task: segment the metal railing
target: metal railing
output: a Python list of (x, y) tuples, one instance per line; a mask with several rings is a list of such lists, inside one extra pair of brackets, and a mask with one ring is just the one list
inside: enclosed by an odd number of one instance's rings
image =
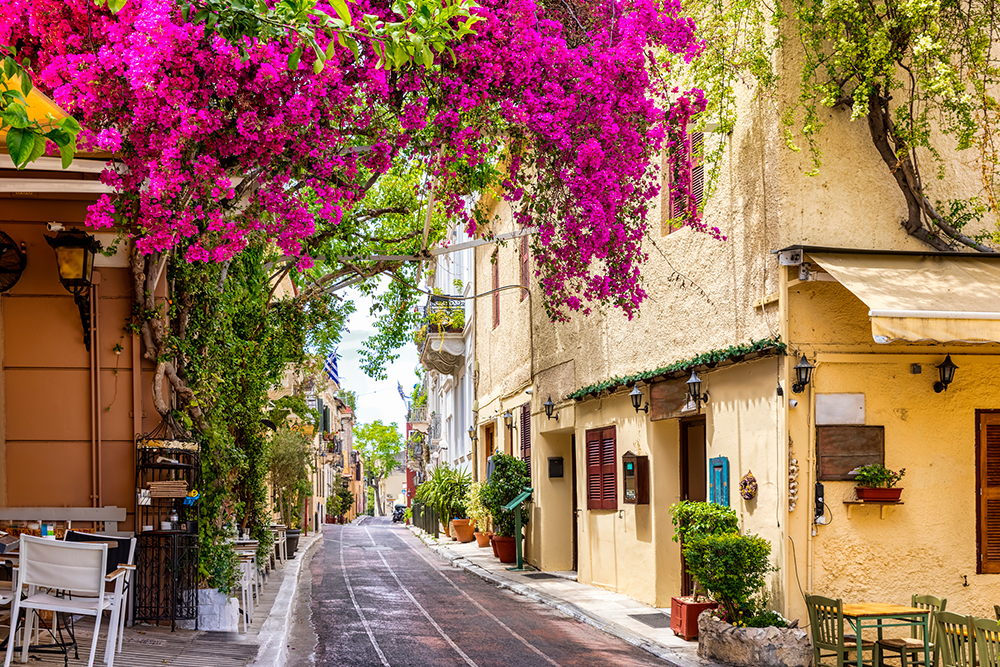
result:
[(408, 414), (408, 421), (412, 423), (423, 423), (427, 422), (428, 415), (427, 406), (423, 405), (424, 406), (410, 407)]
[(412, 506), (412, 517), (414, 525), (429, 534), (433, 534), (434, 538), (437, 539), (439, 534), (439, 522), (438, 517), (434, 508), (419, 501), (413, 501)]

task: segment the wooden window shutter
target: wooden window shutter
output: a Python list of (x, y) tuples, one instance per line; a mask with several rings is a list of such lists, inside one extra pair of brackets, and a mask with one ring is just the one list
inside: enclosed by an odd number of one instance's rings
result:
[(717, 457), (709, 460), (709, 494), (710, 502), (728, 507), (730, 505), (729, 498), (729, 463), (727, 457)]
[[(528, 289), (530, 280), (529, 273), (529, 259), (530, 261), (528, 237), (523, 235), (521, 242), (520, 261), (521, 281), (521, 285)], [(527, 297), (527, 290), (520, 290), (521, 294), (520, 298), (523, 300)]]
[(529, 477), (530, 475), (531, 451), (531, 427), (530, 402), (521, 405), (520, 424), (520, 437), (521, 457), (529, 466)]
[[(493, 319), (493, 327), (496, 328), (500, 323), (500, 295), (499, 291), (494, 291), (492, 297)], [(499, 286), (499, 256), (496, 250), (492, 257), (492, 290), (498, 290)]]
[(979, 541), (980, 561), (978, 571), (982, 573), (1000, 573), (1000, 413), (980, 413), (978, 433), (979, 455), (978, 467), (979, 483)]
[(617, 509), (617, 493), (618, 489), (617, 478), (616, 433), (615, 427), (609, 427), (602, 430), (601, 443), (601, 500), (603, 509)]
[(695, 201), (698, 206), (702, 205), (704, 194), (704, 167), (699, 156), (703, 152), (704, 140), (704, 135), (700, 132), (693, 132), (691, 135), (691, 151), (690, 158), (692, 166), (691, 171), (691, 188)]
[(587, 509), (602, 509), (601, 477), (601, 437), (603, 433), (603, 429), (587, 430), (586, 435), (587, 500)]

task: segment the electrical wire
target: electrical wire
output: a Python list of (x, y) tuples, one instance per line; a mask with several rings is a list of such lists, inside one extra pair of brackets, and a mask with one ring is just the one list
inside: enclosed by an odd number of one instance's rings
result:
[[(788, 537), (791, 547), (793, 559), (793, 570), (794, 568), (797, 586), (803, 601), (807, 603), (805, 594), (802, 589), (798, 573), (797, 558), (794, 542), (790, 534)], [(804, 628), (810, 627), (808, 621), (805, 626), (799, 626)]]

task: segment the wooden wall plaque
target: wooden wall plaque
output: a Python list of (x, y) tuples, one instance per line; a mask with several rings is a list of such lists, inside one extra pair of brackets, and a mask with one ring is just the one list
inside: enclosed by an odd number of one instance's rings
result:
[(816, 439), (818, 472), (818, 480), (823, 481), (854, 481), (848, 473), (857, 467), (872, 464), (884, 464), (884, 427), (864, 425), (829, 425), (816, 427), (817, 435)]
[(685, 410), (689, 402), (688, 390), (685, 379), (680, 378), (671, 380), (662, 381), (653, 383), (650, 388), (650, 420), (653, 421), (678, 417), (695, 414), (696, 410), (691, 409)]

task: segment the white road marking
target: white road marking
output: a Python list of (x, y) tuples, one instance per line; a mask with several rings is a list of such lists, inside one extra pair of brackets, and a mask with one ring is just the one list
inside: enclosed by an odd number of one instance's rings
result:
[(390, 667), (390, 664), (377, 642), (371, 627), (358, 603), (353, 589), (351, 585), (347, 569), (345, 565), (343, 547), (343, 541), (341, 541), (340, 548), (340, 562), (347, 589), (352, 602), (358, 614), (368, 636), (375, 650), (379, 657), (383, 667)]
[(392, 531), (404, 544), (408, 548), (427, 563), (436, 571), (453, 587), (467, 599), (490, 618), (503, 628), (512, 636), (528, 648), (554, 667), (562, 667), (559, 663), (543, 652), (503, 622), (456, 584), (441, 570), (437, 568), (421, 553), (414, 549), (398, 532)]
[[(458, 646), (445, 632), (403, 584), (386, 560), (382, 552), (377, 553), (390, 574), (394, 579), (404, 593), (445, 640), (463, 659), (470, 667), (479, 667), (464, 651), (462, 651)], [(375, 542), (367, 526), (364, 527), (374, 546)]]

